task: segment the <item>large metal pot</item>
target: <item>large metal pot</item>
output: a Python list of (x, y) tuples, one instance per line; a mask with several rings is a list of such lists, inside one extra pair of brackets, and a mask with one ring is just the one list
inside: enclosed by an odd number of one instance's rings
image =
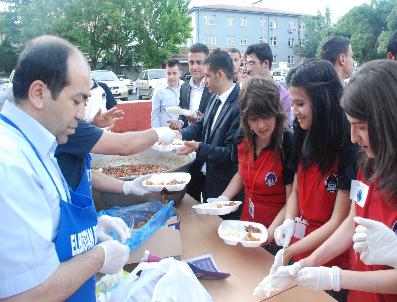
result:
[[(112, 167), (119, 166), (123, 164), (160, 164), (170, 168), (165, 172), (189, 172), (189, 165), (195, 158), (195, 153), (192, 153), (186, 156), (176, 154), (172, 152), (159, 152), (149, 148), (141, 153), (133, 155), (126, 156), (93, 154), (91, 165), (93, 169)], [(93, 189), (93, 195), (97, 211), (110, 208), (114, 206), (124, 206), (156, 200), (161, 200), (162, 196), (158, 193), (153, 193), (143, 196), (137, 196), (132, 194), (127, 196), (122, 194), (99, 192)], [(177, 192), (169, 192), (167, 196), (168, 200), (174, 200), (176, 206), (180, 203), (186, 191), (186, 187), (184, 190)], [(132, 175), (122, 178), (128, 180), (136, 178), (139, 175)]]

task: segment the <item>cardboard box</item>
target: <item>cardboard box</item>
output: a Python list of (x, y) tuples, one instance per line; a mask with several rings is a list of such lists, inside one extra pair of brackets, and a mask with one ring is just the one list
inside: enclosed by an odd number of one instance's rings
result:
[(182, 252), (181, 238), (180, 233), (180, 216), (178, 215), (172, 217), (167, 220), (167, 224), (156, 231), (139, 249), (135, 251), (130, 253), (130, 257), (128, 263), (136, 263), (141, 260), (145, 250), (147, 250), (159, 256), (164, 257), (177, 256), (177, 257), (181, 256)]

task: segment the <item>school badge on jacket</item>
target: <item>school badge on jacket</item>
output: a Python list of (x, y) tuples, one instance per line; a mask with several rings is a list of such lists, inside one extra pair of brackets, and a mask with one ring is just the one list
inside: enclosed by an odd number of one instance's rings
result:
[(336, 174), (332, 173), (326, 178), (325, 183), (326, 191), (332, 193), (336, 193), (338, 189), (338, 178)]
[(265, 177), (265, 184), (270, 187), (276, 185), (278, 178), (275, 172), (271, 171), (272, 172), (268, 172)]

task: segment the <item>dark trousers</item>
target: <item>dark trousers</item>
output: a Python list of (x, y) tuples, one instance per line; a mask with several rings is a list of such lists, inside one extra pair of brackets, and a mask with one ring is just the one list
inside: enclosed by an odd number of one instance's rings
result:
[[(187, 193), (196, 200), (200, 202), (201, 198), (201, 193), (204, 192), (205, 184), (205, 176), (201, 173), (201, 169), (203, 164), (203, 162), (199, 161), (195, 161), (191, 164), (190, 168), (191, 180), (188, 185), (187, 188)], [(204, 201), (206, 200), (205, 198)]]

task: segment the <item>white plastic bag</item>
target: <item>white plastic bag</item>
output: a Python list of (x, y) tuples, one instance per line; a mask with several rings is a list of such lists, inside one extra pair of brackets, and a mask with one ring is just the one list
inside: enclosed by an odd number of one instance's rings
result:
[[(213, 302), (212, 298), (196, 277), (190, 268), (187, 263), (170, 258), (166, 258), (158, 262), (147, 263), (145, 262), (141, 263), (133, 270), (129, 276), (124, 279), (111, 294), (109, 302), (172, 302)], [(140, 277), (135, 274), (142, 270)]]

